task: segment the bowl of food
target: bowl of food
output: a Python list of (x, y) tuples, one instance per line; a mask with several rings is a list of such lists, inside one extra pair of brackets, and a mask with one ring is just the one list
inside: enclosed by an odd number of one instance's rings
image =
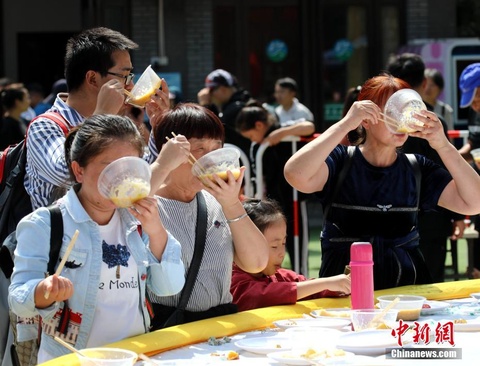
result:
[(80, 351), (80, 353), (76, 353), (79, 359), (81, 366), (132, 366), (136, 362), (138, 355), (134, 352), (127, 350), (116, 348), (88, 348)]
[(228, 177), (227, 171), (231, 171), (236, 180), (240, 175), (240, 161), (239, 163), (240, 153), (234, 148), (227, 147), (212, 151), (198, 159), (192, 166), (192, 174), (199, 178), (205, 186), (209, 186), (211, 182), (215, 182), (214, 175), (219, 176), (222, 180), (227, 181)]
[(426, 300), (426, 298), (422, 296), (410, 295), (387, 295), (376, 298), (379, 302), (378, 304), (380, 309), (383, 309), (390, 305), (396, 298), (400, 298), (392, 308), (398, 310), (397, 320), (401, 319), (405, 321), (411, 321), (416, 320), (419, 318), (423, 305)]
[(354, 331), (359, 331), (367, 329), (392, 329), (395, 327), (398, 313), (397, 309), (386, 310), (385, 314), (383, 309), (352, 309), (351, 312), (351, 320)]
[(124, 208), (132, 206), (136, 202), (148, 196), (150, 192), (150, 184), (151, 172), (150, 167), (146, 161), (138, 157), (123, 157), (112, 162), (106, 166), (99, 176), (97, 185), (100, 193), (105, 197), (109, 199), (118, 207)]
[(414, 89), (401, 89), (391, 95), (386, 102), (384, 110), (385, 112), (385, 122), (388, 129), (392, 132), (397, 134), (404, 133), (411, 133), (419, 130), (419, 128), (423, 126), (423, 122), (415, 118), (415, 114), (427, 109), (420, 95)]
[(161, 86), (162, 82), (159, 76), (155, 73), (150, 64), (144, 71), (141, 75), (131, 91), (129, 92), (127, 97), (125, 101), (129, 104), (140, 108), (144, 108), (146, 103), (150, 100), (152, 96)]
[(474, 161), (478, 168), (479, 166), (480, 168), (480, 148), (478, 148), (470, 151), (470, 153)]

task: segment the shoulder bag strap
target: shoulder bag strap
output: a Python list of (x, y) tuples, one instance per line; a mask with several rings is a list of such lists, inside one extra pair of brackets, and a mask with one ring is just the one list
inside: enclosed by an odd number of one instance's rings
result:
[(421, 172), (419, 164), (417, 159), (415, 155), (413, 154), (407, 153), (409, 154), (405, 154), (414, 171), (415, 179), (416, 183), (417, 197), (417, 209), (418, 209), (420, 202), (421, 179)]
[(197, 215), (196, 232), (194, 253), (190, 267), (187, 275), (186, 282), (182, 291), (177, 308), (181, 310), (185, 309), (193, 289), (201, 262), (205, 246), (207, 223), (207, 212), (205, 199), (202, 193), (198, 192), (196, 196), (197, 198)]
[(55, 271), (55, 266), (58, 260), (60, 251), (62, 245), (63, 239), (63, 219), (60, 208), (56, 205), (52, 205), (48, 207), (50, 213), (51, 219), (51, 232), (50, 243), (49, 260), (47, 270), (49, 274), (53, 274)]
[[(49, 261), (47, 266), (47, 270), (48, 274), (53, 274), (55, 271), (55, 265), (58, 260), (60, 251), (63, 241), (63, 235), (64, 231), (63, 224), (63, 219), (60, 208), (56, 205), (52, 205), (47, 207), (50, 213), (51, 223), (50, 245), (49, 256)], [(42, 328), (42, 318), (39, 316), (38, 329), (37, 345), (40, 345)]]
[(347, 150), (348, 154), (347, 158), (339, 174), (336, 183), (335, 181), (335, 186), (334, 191), (324, 210), (324, 215), (323, 213), (324, 220), (326, 219), (331, 206), (338, 194), (341, 186), (349, 170), (352, 163), (353, 156), (356, 148), (355, 146), (348, 146)]

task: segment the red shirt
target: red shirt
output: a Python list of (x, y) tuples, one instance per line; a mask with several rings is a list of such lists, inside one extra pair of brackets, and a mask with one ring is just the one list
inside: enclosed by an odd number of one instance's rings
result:
[[(273, 276), (268, 276), (256, 277), (240, 269), (238, 266), (234, 265), (232, 275), (231, 292), (233, 296), (233, 303), (238, 305), (238, 311), (243, 311), (258, 308), (279, 305), (295, 304), (297, 301), (297, 290), (296, 283), (306, 281), (306, 277), (291, 270), (285, 269), (279, 269)], [(325, 290), (301, 299), (304, 300), (313, 299), (322, 297), (335, 296), (335, 292)]]

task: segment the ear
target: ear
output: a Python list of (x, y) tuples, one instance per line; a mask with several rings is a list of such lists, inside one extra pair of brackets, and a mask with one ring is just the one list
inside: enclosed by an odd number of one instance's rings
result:
[(77, 161), (73, 161), (71, 164), (71, 168), (75, 177), (76, 182), (81, 183), (83, 183), (84, 168), (83, 168), (79, 165)]
[(427, 83), (427, 79), (428, 78), (424, 77), (422, 82), (421, 85), (421, 90), (423, 91), (425, 88)]
[(265, 127), (265, 123), (264, 123), (261, 121), (256, 121), (254, 127), (257, 130), (263, 130)]
[(88, 85), (97, 86), (99, 85), (100, 81), (99, 79), (100, 75), (99, 73), (92, 70), (88, 70), (85, 76), (85, 80)]
[(361, 125), (365, 130), (368, 130), (370, 127), (370, 122), (369, 124), (368, 120), (362, 120)]

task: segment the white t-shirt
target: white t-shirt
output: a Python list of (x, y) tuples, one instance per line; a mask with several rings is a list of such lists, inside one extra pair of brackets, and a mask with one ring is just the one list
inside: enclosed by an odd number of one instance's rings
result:
[(300, 122), (307, 121), (313, 122), (314, 118), (313, 114), (306, 106), (302, 104), (295, 97), (292, 107), (288, 110), (286, 110), (280, 105), (275, 108), (275, 111), (278, 117), (279, 122), (281, 127), (284, 127), (294, 125)]
[(117, 210), (107, 225), (99, 226), (103, 249), (102, 264), (98, 294), (92, 329), (86, 347), (92, 347), (114, 342), (136, 335), (145, 333), (145, 327), (139, 304), (139, 297), (138, 268), (129, 250), (121, 227), (120, 216)]

